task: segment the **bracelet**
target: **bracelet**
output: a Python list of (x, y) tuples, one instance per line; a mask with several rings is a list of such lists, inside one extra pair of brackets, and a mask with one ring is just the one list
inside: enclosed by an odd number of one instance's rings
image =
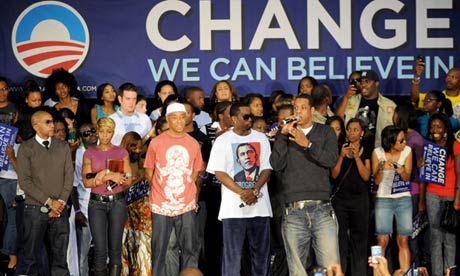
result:
[(75, 210), (74, 213), (76, 214), (81, 213), (81, 209), (77, 209), (79, 210)]

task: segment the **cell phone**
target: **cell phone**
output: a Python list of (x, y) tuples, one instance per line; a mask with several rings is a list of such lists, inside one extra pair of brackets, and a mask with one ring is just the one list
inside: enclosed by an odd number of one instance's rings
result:
[(320, 268), (317, 268), (313, 269), (313, 276), (326, 276), (327, 271), (326, 268), (318, 267)]
[(95, 175), (96, 177), (97, 173), (87, 173), (86, 175), (86, 179), (90, 179), (95, 178)]
[(360, 81), (356, 79), (354, 79), (350, 81), (350, 85), (351, 85), (356, 89), (356, 93), (358, 94), (361, 93), (360, 88), (359, 90), (359, 85)]
[(349, 147), (350, 146), (350, 142), (348, 141), (344, 143), (345, 147)]
[(419, 60), (423, 62), (424, 62), (424, 59), (422, 55), (418, 55), (417, 58), (417, 60)]
[(400, 166), (399, 165), (397, 162), (392, 162), (392, 164), (395, 170), (396, 169)]
[(452, 266), (448, 268), (449, 274), (451, 276), (457, 276), (458, 274), (458, 270), (456, 265), (455, 265), (453, 266)]

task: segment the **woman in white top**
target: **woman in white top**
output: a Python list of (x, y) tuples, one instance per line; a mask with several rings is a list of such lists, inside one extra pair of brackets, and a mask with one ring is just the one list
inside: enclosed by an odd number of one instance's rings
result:
[(382, 256), (385, 256), (385, 251), (392, 233), (393, 227), (393, 217), (396, 217), (397, 228), (398, 232), (397, 241), (399, 252), (399, 260), (401, 271), (407, 271), (410, 267), (410, 256), (409, 239), (412, 234), (412, 204), (410, 190), (410, 182), (412, 167), (412, 151), (410, 147), (406, 146), (405, 133), (401, 129), (394, 126), (386, 126), (382, 132), (382, 147), (375, 148), (372, 157), (372, 169), (375, 183), (378, 187), (375, 211), (377, 242), (382, 248)]

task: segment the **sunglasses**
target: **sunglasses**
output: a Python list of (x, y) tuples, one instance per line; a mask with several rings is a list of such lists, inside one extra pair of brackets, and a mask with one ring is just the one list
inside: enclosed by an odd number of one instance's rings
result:
[(253, 115), (251, 114), (246, 114), (242, 116), (243, 120), (247, 121), (248, 120), (253, 118)]
[(94, 128), (90, 128), (92, 129), (84, 131), (81, 133), (84, 138), (86, 138), (90, 136), (91, 134), (95, 134), (96, 133), (96, 129)]

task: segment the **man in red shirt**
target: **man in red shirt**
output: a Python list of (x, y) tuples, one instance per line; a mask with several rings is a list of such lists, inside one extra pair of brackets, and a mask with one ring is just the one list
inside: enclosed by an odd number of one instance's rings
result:
[(195, 211), (198, 196), (196, 182), (198, 175), (204, 168), (200, 147), (197, 141), (185, 132), (186, 109), (183, 104), (175, 103), (168, 106), (166, 112), (166, 119), (169, 125), (169, 129), (153, 139), (149, 146), (144, 165), (151, 189), (150, 198), (153, 231), (152, 236), (152, 275), (166, 275), (165, 257), (171, 232), (175, 231), (181, 252), (181, 268), (198, 267), (198, 247), (196, 242)]

